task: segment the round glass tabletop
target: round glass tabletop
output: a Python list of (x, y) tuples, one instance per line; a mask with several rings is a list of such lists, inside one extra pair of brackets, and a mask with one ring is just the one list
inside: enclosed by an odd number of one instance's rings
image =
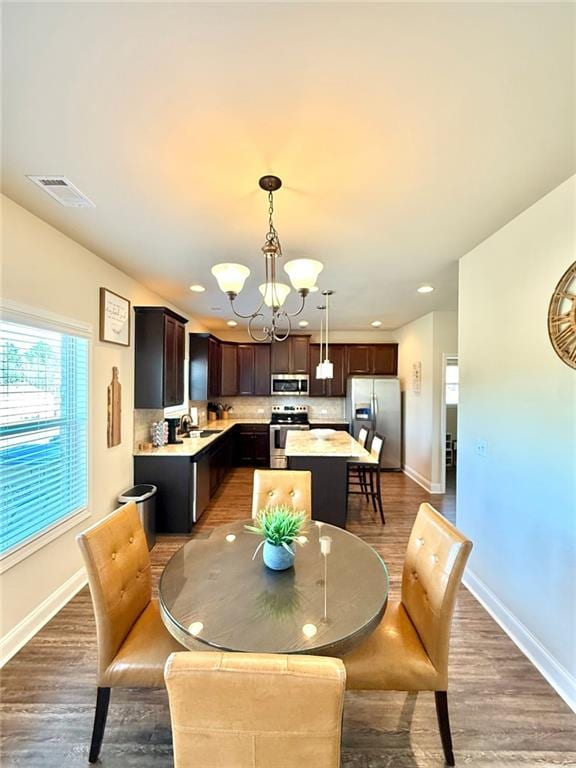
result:
[[(264, 566), (261, 550), (251, 559), (261, 539), (244, 528), (253, 520), (217, 527), (208, 538), (192, 540), (182, 547), (166, 565), (159, 586), (162, 618), (173, 636), (184, 646), (194, 648), (199, 640), (219, 650), (272, 653), (311, 653), (338, 655), (347, 652), (370, 634), (380, 621), (386, 607), (389, 585), (388, 572), (383, 561), (373, 548), (351, 533), (325, 523), (310, 522), (299, 543), (295, 544), (295, 566), (285, 571), (273, 571)], [(329, 538), (329, 554), (321, 554), (321, 536), (326, 550), (325, 537)]]

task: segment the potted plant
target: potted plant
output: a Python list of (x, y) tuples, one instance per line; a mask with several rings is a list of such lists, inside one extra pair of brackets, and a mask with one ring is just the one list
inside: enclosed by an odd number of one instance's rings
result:
[(256, 517), (254, 525), (246, 525), (247, 530), (263, 537), (254, 554), (253, 560), (263, 546), (263, 559), (266, 566), (274, 570), (284, 570), (293, 566), (295, 554), (291, 546), (301, 532), (306, 520), (305, 514), (285, 505), (276, 505), (260, 511)]

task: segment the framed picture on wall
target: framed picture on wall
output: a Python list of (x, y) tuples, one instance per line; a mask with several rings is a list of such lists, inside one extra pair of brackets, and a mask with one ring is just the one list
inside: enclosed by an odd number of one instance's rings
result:
[(112, 343), (130, 347), (130, 312), (131, 308), (130, 301), (106, 288), (100, 287), (100, 341)]

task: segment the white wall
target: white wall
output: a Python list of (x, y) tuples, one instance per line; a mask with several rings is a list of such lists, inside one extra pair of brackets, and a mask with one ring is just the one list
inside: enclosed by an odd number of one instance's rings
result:
[[(1, 647), (0, 657), (17, 643), (19, 629), (25, 632), (27, 619), (43, 604), (42, 612), (48, 610), (44, 602), (59, 594), (63, 586), (70, 583), (81, 568), (81, 558), (75, 539), (77, 532), (115, 509), (117, 494), (132, 483), (134, 346), (128, 348), (98, 342), (99, 288), (104, 286), (129, 299), (133, 305), (167, 305), (164, 300), (8, 199), (2, 196), (2, 298), (89, 323), (93, 326), (93, 346), (91, 388), (91, 407), (92, 437), (90, 455), (92, 472), (91, 517), (0, 575), (0, 589), (2, 598), (0, 635), (5, 642)], [(109, 450), (106, 440), (107, 408), (107, 390), (113, 366), (117, 366), (122, 387), (122, 444)], [(187, 327), (191, 330), (205, 330), (192, 321)], [(78, 210), (79, 217), (89, 215), (89, 211)]]
[[(443, 354), (457, 352), (457, 312), (432, 312), (398, 329), (399, 349), (399, 366), (403, 403), (403, 467), (405, 472), (431, 492), (443, 492), (442, 453), (442, 380)], [(412, 391), (412, 365), (416, 362), (421, 362), (421, 391), (417, 393)]]
[[(547, 337), (547, 305), (557, 282), (575, 257), (576, 177), (571, 178), (465, 256), (460, 262), (459, 331), (460, 389), (457, 526), (475, 542), (466, 582), (564, 696), (576, 707), (576, 407), (576, 373), (557, 357)], [(477, 454), (477, 441), (486, 441), (486, 457)]]

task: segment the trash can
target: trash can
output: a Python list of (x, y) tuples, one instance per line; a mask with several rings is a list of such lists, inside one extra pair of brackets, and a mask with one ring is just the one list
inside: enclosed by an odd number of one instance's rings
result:
[(118, 496), (118, 501), (123, 503), (134, 502), (135, 501), (146, 536), (149, 550), (154, 546), (156, 537), (156, 527), (155, 512), (157, 487), (151, 484), (140, 484), (125, 491)]

